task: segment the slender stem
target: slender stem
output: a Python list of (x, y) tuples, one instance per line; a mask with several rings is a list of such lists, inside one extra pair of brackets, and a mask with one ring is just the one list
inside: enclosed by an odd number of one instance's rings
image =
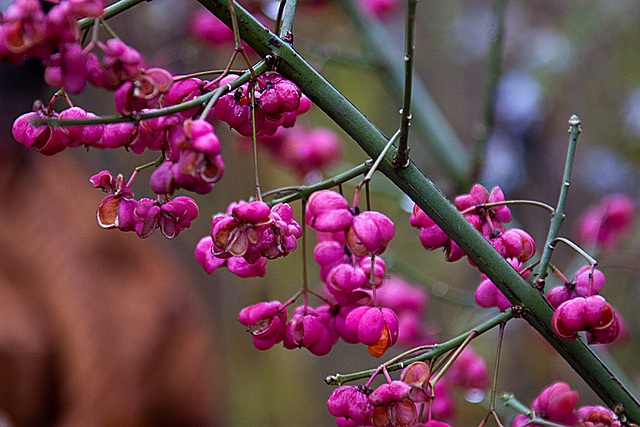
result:
[[(161, 165), (164, 161), (165, 159), (165, 155), (163, 151), (159, 157), (159, 158), (153, 161), (136, 167), (134, 171), (137, 173), (138, 172), (147, 168), (152, 167), (157, 167)], [(131, 186), (128, 183), (127, 186)]]
[[(467, 149), (455, 132), (441, 111), (420, 79), (414, 78), (412, 82), (412, 100), (414, 105), (420, 105), (413, 112), (412, 126), (414, 132), (418, 132), (419, 139), (428, 150), (430, 156), (436, 159), (435, 165), (440, 167), (441, 171), (449, 176), (460, 190), (468, 188), (470, 184), (469, 176), (470, 168), (470, 160)], [(402, 103), (403, 99), (405, 75), (405, 67), (397, 59), (397, 50), (387, 41), (394, 38), (381, 23), (363, 13), (353, 0), (341, 0), (340, 3), (345, 9), (354, 23), (357, 34), (361, 36), (366, 44), (370, 53), (376, 55), (379, 66), (384, 75), (390, 95), (397, 97), (397, 102)]]
[(562, 242), (564, 243), (573, 249), (586, 259), (589, 263), (594, 266), (597, 265), (597, 260), (591, 256), (584, 250), (576, 244), (570, 240), (566, 238), (562, 237), (556, 237), (550, 244), (553, 250), (557, 242)]
[[(523, 306), (522, 317), (547, 340), (609, 408), (621, 408), (625, 416), (635, 423), (640, 423), (640, 403), (628, 389), (592, 351), (582, 340), (568, 341), (555, 336), (551, 322), (553, 311), (539, 291), (533, 287), (509, 264), (440, 191), (412, 162), (406, 169), (394, 169), (389, 155), (379, 166), (379, 170), (420, 207), (452, 239), (513, 304)], [(305, 94), (339, 126), (356, 141), (369, 157), (376, 158), (387, 141), (379, 130), (297, 52), (289, 45), (267, 29), (241, 7), (236, 5), (236, 11), (240, 13), (240, 25), (244, 28), (243, 38), (260, 56), (273, 55), (278, 56), (277, 69), (285, 77), (295, 82)], [(226, 24), (230, 25), (228, 13), (222, 0), (197, 0)], [(451, 145), (457, 161), (463, 161), (465, 151)], [(414, 100), (416, 105), (425, 105), (416, 99), (416, 86), (414, 81)], [(449, 168), (448, 162), (441, 160), (442, 167)], [(343, 0), (342, 4), (353, 3), (349, 0)], [(467, 178), (465, 173), (461, 179), (466, 183)]]
[[(367, 161), (347, 171), (332, 178), (313, 185), (297, 187), (297, 189), (291, 189), (295, 191), (293, 194), (287, 196), (274, 199), (267, 204), (272, 205), (279, 203), (288, 203), (295, 200), (308, 198), (312, 193), (320, 190), (332, 188), (350, 180), (362, 174), (368, 170), (373, 160), (367, 160)], [(267, 194), (266, 192), (263, 196)]]
[(240, 74), (244, 72), (244, 70), (230, 70), (232, 69), (226, 70), (213, 70), (197, 72), (192, 73), (178, 76), (174, 76), (173, 81), (175, 82), (192, 78), (203, 77), (211, 75), (220, 75), (225, 73)]
[(570, 183), (571, 174), (575, 152), (577, 145), (577, 138), (581, 131), (580, 126), (581, 122), (577, 115), (573, 115), (569, 120), (570, 128), (570, 136), (562, 185), (556, 210), (552, 215), (551, 224), (541, 258), (537, 273), (539, 281), (543, 282), (547, 275), (547, 270), (554, 247), (552, 243), (558, 236), (559, 229), (564, 218), (563, 211)]
[(120, 39), (120, 38), (110, 26), (105, 19), (101, 20), (101, 24), (109, 34), (112, 38), (116, 39)]
[[(422, 361), (437, 358), (451, 350), (460, 346), (472, 335), (478, 336), (507, 321), (514, 317), (514, 312), (510, 309), (504, 311), (471, 330), (443, 343), (431, 346), (432, 350), (414, 357), (386, 366), (389, 371), (393, 371), (401, 369), (416, 361)], [(375, 373), (377, 369), (370, 369), (365, 371), (349, 374), (337, 374), (326, 377), (325, 382), (330, 385), (341, 385), (347, 382), (370, 377)]]
[(541, 207), (547, 210), (552, 214), (555, 213), (555, 208), (549, 205), (539, 201), (527, 200), (508, 200), (506, 201), (480, 204), (471, 207), (462, 212), (463, 214), (480, 209), (494, 207), (504, 205), (510, 205), (523, 204)]
[(404, 55), (405, 69), (404, 100), (402, 109), (401, 130), (398, 146), (393, 162), (395, 167), (406, 167), (409, 163), (409, 155), (408, 140), (411, 115), (411, 100), (412, 88), (413, 66), (413, 59), (415, 50), (414, 41), (414, 29), (417, 0), (408, 0), (407, 5), (407, 12), (405, 26), (405, 53)]
[(462, 352), (472, 340), (478, 336), (477, 331), (471, 331), (464, 340), (447, 360), (445, 364), (438, 371), (435, 375), (432, 376), (429, 382), (433, 389), (437, 383), (448, 370), (459, 356)]
[(285, 4), (282, 12), (282, 16), (281, 25), (279, 29), (279, 37), (284, 40), (290, 43), (293, 41), (292, 34), (292, 30), (296, 8), (297, 0), (284, 0)]
[[(101, 19), (104, 20), (108, 19), (138, 4), (149, 0), (121, 0), (105, 8)], [(94, 23), (94, 18), (83, 18), (78, 21), (79, 26), (81, 30), (91, 27)]]
[(495, 360), (494, 373), (492, 383), (491, 395), (490, 402), (490, 411), (495, 412), (495, 399), (497, 386), (499, 367), (500, 361), (501, 351), (506, 323), (502, 323), (499, 328), (499, 334), (498, 343)]
[(302, 278), (303, 280), (302, 287), (304, 294), (304, 304), (307, 308), (308, 300), (308, 284), (307, 261), (307, 243), (306, 210), (306, 199), (301, 199), (302, 211), (301, 215), (302, 227)]
[(504, 25), (507, 0), (495, 0), (492, 41), (491, 50), (489, 54), (488, 69), (488, 74), (485, 92), (481, 133), (476, 143), (473, 164), (473, 181), (477, 181), (481, 172), (486, 154), (487, 143), (493, 132), (496, 91), (500, 75), (500, 70), (502, 61), (504, 40)]
[(86, 125), (133, 122), (169, 115), (187, 110), (201, 105), (207, 102), (214, 96), (220, 96), (239, 87), (250, 80), (252, 72), (259, 74), (264, 73), (268, 68), (266, 61), (260, 61), (250, 71), (246, 71), (242, 76), (226, 85), (220, 87), (213, 91), (195, 98), (189, 101), (168, 107), (161, 108), (131, 116), (104, 116), (92, 119), (67, 119), (37, 118), (32, 120), (31, 124), (34, 126), (45, 126), (56, 127), (78, 125)]
[(356, 207), (358, 206), (359, 193), (360, 193), (362, 185), (367, 184), (370, 180), (388, 151), (389, 149), (398, 138), (401, 133), (400, 129), (390, 138), (385, 146), (378, 156), (368, 172), (361, 182), (357, 186), (355, 191), (354, 198), (353, 206)]
[(254, 166), (254, 173), (256, 192), (256, 196), (257, 200), (262, 201), (261, 187), (259, 178), (258, 153), (256, 123), (255, 111), (256, 107), (255, 102), (255, 89), (253, 85), (249, 85), (251, 86), (250, 92), (251, 90), (251, 117), (252, 139), (253, 148)]

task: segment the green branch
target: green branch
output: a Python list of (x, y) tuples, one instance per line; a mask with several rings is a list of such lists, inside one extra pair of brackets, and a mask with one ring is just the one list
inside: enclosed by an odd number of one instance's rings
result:
[[(454, 240), (477, 266), (484, 272), (512, 303), (523, 307), (523, 318), (543, 336), (610, 408), (622, 407), (624, 412), (633, 422), (640, 423), (640, 405), (632, 394), (581, 340), (569, 341), (557, 337), (553, 332), (551, 322), (553, 311), (542, 295), (525, 281), (518, 273), (491, 245), (423, 173), (412, 163), (406, 168), (396, 170), (392, 164), (392, 153), (388, 153), (378, 169), (406, 194)], [(236, 4), (242, 38), (261, 56), (274, 55), (278, 57), (277, 68), (282, 75), (294, 81), (309, 98), (360, 145), (370, 158), (377, 158), (388, 140), (367, 118), (313, 68), (289, 45), (272, 33), (242, 8)], [(222, 0), (198, 0), (209, 10), (229, 26), (229, 13)]]
[[(400, 362), (387, 366), (387, 371), (392, 371), (402, 369), (412, 363), (425, 360), (436, 359), (451, 350), (458, 348), (473, 335), (476, 337), (511, 319), (515, 316), (514, 312), (510, 309), (504, 311), (471, 330), (443, 343), (430, 346), (434, 349), (411, 358), (408, 358)], [(340, 385), (352, 381), (360, 379), (368, 378), (376, 372), (376, 368), (350, 374), (337, 374), (326, 377), (325, 382), (330, 385)]]
[[(104, 20), (108, 19), (135, 6), (140, 3), (151, 0), (121, 0), (105, 8), (103, 14), (100, 18)], [(78, 21), (79, 26), (82, 31), (93, 26), (94, 22), (94, 18), (83, 18)]]
[(554, 247), (554, 242), (558, 235), (561, 224), (565, 217), (563, 212), (570, 183), (571, 174), (577, 143), (577, 139), (581, 131), (580, 126), (581, 122), (578, 116), (574, 115), (569, 119), (570, 129), (570, 137), (568, 146), (562, 185), (558, 201), (557, 207), (552, 215), (551, 224), (541, 258), (539, 267), (537, 272), (538, 280), (543, 283), (547, 275), (547, 270)]

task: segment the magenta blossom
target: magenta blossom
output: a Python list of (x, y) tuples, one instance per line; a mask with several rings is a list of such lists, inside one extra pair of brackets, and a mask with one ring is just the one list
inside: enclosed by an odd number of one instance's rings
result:
[(285, 327), (284, 346), (289, 349), (306, 347), (313, 355), (322, 356), (328, 354), (335, 342), (330, 331), (322, 321), (318, 312), (310, 307), (300, 306), (295, 309), (293, 315)]
[(281, 303), (278, 301), (262, 302), (252, 306), (247, 307), (241, 310), (238, 317), (240, 323), (246, 326), (253, 337), (253, 342), (255, 347), (260, 350), (267, 350), (283, 340), (287, 321), (287, 315), (286, 310), (281, 310)]
[(345, 326), (348, 332), (356, 336), (360, 342), (368, 346), (370, 354), (376, 357), (381, 357), (385, 351), (396, 343), (398, 336), (398, 317), (392, 310), (385, 308), (362, 306), (356, 308), (349, 313), (345, 321)]
[[(554, 423), (569, 426), (575, 426), (579, 420), (578, 415), (575, 409), (578, 403), (579, 397), (578, 392), (570, 389), (569, 385), (563, 382), (556, 382), (542, 391), (540, 395), (532, 402), (531, 408), (535, 413), (543, 419)], [(536, 427), (542, 427), (538, 424), (529, 424), (530, 418), (525, 415), (521, 414), (513, 420), (512, 427), (521, 427), (525, 425)]]
[(371, 425), (371, 418), (373, 411), (373, 407), (369, 402), (368, 396), (356, 386), (342, 386), (335, 389), (330, 396), (327, 402), (327, 407), (328, 411), (332, 416), (337, 417), (337, 425), (340, 427), (346, 427)]
[(271, 226), (272, 220), (270, 215), (271, 211), (268, 205), (262, 201), (242, 202), (231, 208), (231, 214), (220, 214), (213, 217), (212, 222), (213, 254), (225, 258), (233, 256), (242, 256), (250, 263), (256, 262), (261, 256), (264, 246), (259, 244), (263, 239), (263, 233)]
[(331, 190), (322, 190), (313, 193), (309, 198), (306, 207), (306, 218), (307, 224), (316, 231), (330, 232), (343, 231), (348, 229), (351, 225), (353, 221), (353, 216), (349, 209), (349, 202), (340, 194)]
[(364, 256), (368, 254), (373, 254), (378, 255), (384, 252), (390, 240), (394, 237), (395, 231), (395, 227), (392, 221), (385, 215), (379, 212), (373, 211), (366, 211), (354, 216), (351, 227), (345, 231), (346, 241), (348, 247), (353, 254), (357, 256)]
[(609, 250), (616, 246), (619, 241), (626, 235), (633, 223), (635, 216), (635, 203), (630, 197), (622, 194), (615, 194), (604, 198), (598, 205), (592, 207), (580, 216), (577, 223), (577, 231), (580, 243), (596, 246), (604, 250)]

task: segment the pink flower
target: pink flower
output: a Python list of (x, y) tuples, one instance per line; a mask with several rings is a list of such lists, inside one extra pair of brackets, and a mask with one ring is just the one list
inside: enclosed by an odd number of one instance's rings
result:
[(321, 320), (319, 314), (313, 309), (309, 307), (301, 306), (295, 309), (292, 318), (287, 324), (285, 329), (284, 346), (289, 349), (306, 347), (313, 355), (322, 356), (329, 353), (334, 343), (332, 334), (326, 326)]
[(358, 340), (369, 347), (369, 353), (376, 357), (381, 357), (385, 351), (396, 343), (398, 336), (398, 318), (394, 311), (387, 308), (380, 308), (374, 307), (362, 306), (356, 308), (347, 315), (345, 322), (345, 326), (348, 332), (356, 336)]
[(354, 216), (352, 225), (345, 233), (347, 246), (354, 255), (359, 256), (364, 256), (368, 254), (373, 254), (378, 255), (384, 252), (389, 242), (393, 237), (395, 233), (395, 227), (392, 221), (382, 213), (374, 211), (366, 211)]
[(242, 202), (231, 208), (231, 214), (218, 214), (212, 220), (212, 229), (211, 234), (213, 241), (213, 254), (225, 258), (233, 256), (242, 256), (250, 263), (256, 262), (261, 256), (264, 247), (258, 244), (263, 240), (263, 235), (272, 223), (269, 206), (260, 200), (248, 203)]
[(598, 205), (592, 207), (581, 215), (577, 223), (577, 230), (580, 243), (594, 245), (604, 250), (611, 250), (624, 237), (632, 225), (635, 217), (635, 202), (629, 197), (622, 194), (615, 194), (604, 198)]
[(313, 193), (309, 198), (306, 207), (306, 217), (307, 225), (318, 231), (329, 232), (344, 231), (350, 227), (353, 221), (353, 216), (349, 209), (349, 204), (345, 198), (337, 192), (330, 190), (322, 190)]
[(329, 413), (333, 416), (338, 418), (337, 423), (338, 426), (355, 426), (370, 425), (370, 421), (373, 411), (373, 407), (369, 402), (367, 395), (356, 386), (341, 386), (334, 390), (327, 401), (327, 408)]
[(247, 307), (241, 310), (238, 317), (239, 321), (248, 328), (253, 337), (253, 342), (255, 347), (260, 350), (267, 350), (283, 340), (287, 321), (287, 315), (286, 310), (280, 310), (281, 305), (279, 301), (274, 301), (270, 302), (262, 302), (255, 305)]
[(553, 330), (559, 337), (573, 341), (578, 336), (578, 332), (586, 330), (589, 334), (588, 339), (589, 343), (609, 343), (615, 340), (620, 331), (620, 323), (618, 317), (613, 308), (601, 295), (596, 295), (583, 298), (581, 297), (574, 298), (563, 303), (555, 310), (552, 320)]
[(166, 70), (159, 68), (150, 68), (145, 70), (133, 81), (126, 81), (115, 91), (114, 96), (115, 108), (120, 114), (128, 116), (148, 108), (153, 108), (157, 106), (161, 95), (169, 91), (173, 83), (173, 76)]

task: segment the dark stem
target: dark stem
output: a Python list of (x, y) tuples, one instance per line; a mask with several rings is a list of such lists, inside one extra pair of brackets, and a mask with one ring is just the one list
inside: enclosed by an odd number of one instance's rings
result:
[(554, 248), (553, 243), (558, 236), (559, 230), (564, 217), (563, 211), (570, 184), (571, 174), (577, 143), (577, 139), (581, 131), (580, 125), (581, 121), (577, 115), (573, 115), (569, 121), (570, 127), (569, 131), (570, 135), (562, 184), (557, 207), (552, 216), (550, 227), (537, 272), (538, 280), (543, 281), (547, 276), (547, 271), (551, 256)]
[(413, 59), (415, 50), (414, 41), (414, 28), (417, 0), (408, 0), (405, 28), (405, 52), (404, 56), (405, 68), (404, 102), (401, 112), (402, 116), (401, 123), (401, 131), (398, 144), (398, 148), (393, 160), (393, 165), (398, 168), (403, 168), (409, 165), (409, 155), (408, 140), (411, 116), (411, 100), (412, 88), (413, 66)]

